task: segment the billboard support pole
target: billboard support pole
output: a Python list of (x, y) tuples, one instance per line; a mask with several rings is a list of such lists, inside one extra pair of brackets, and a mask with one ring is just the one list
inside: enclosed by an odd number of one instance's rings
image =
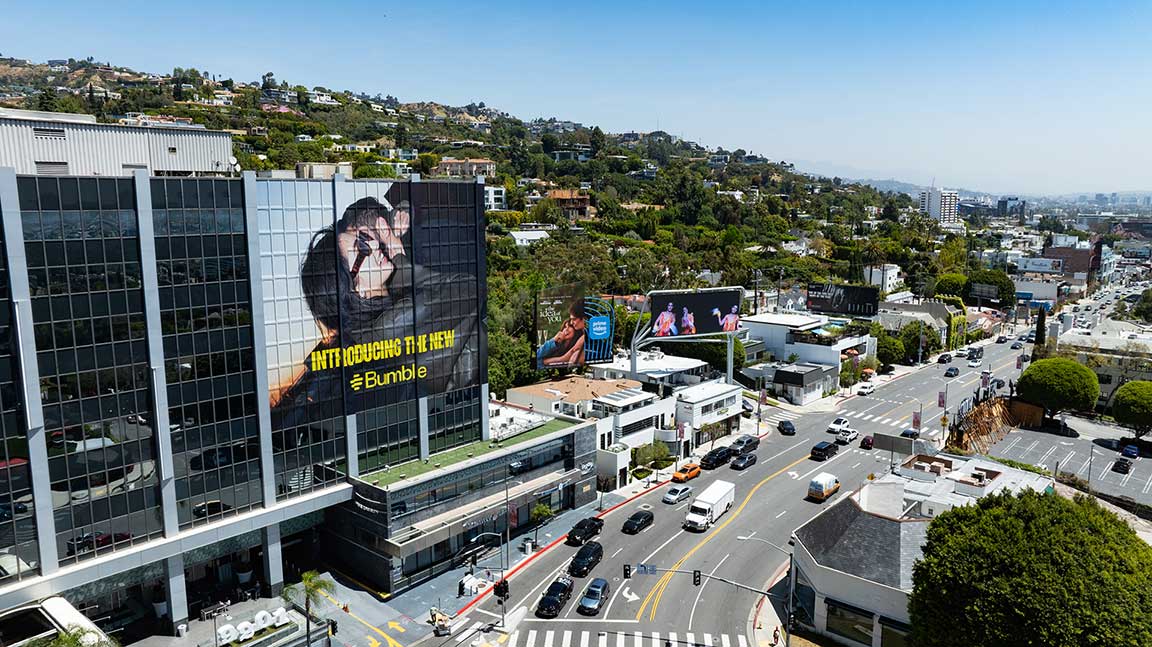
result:
[(730, 334), (726, 336), (726, 343), (727, 347), (726, 352), (727, 359), (726, 372), (726, 383), (730, 385), (733, 384), (733, 369), (734, 365), (733, 356), (734, 344), (733, 339), (733, 335)]

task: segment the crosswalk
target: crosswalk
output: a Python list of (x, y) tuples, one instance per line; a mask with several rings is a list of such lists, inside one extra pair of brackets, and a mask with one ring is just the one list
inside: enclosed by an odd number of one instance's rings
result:
[(874, 424), (885, 425), (896, 427), (906, 426), (907, 416), (898, 418), (884, 417), (877, 414), (873, 414), (857, 411), (852, 412), (841, 412), (841, 416), (848, 418), (853, 418), (863, 422), (869, 422)]
[(793, 421), (799, 418), (799, 414), (794, 413), (775, 408), (766, 408), (764, 412), (763, 420), (763, 424), (775, 426), (782, 421)]
[(477, 621), (468, 626), (467, 618), (454, 625), (453, 633), (456, 643), (479, 647), (665, 647), (669, 643), (675, 647), (750, 647), (746, 636), (738, 635), (685, 632), (649, 632), (605, 629), (601, 628), (593, 631), (519, 629), (506, 636), (493, 632), (483, 633), (488, 623)]

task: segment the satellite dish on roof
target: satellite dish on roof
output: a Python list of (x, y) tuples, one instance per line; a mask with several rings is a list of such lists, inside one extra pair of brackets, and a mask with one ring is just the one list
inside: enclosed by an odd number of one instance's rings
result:
[(235, 165), (239, 162), (235, 156), (230, 156), (229, 159), (229, 164), (234, 165)]

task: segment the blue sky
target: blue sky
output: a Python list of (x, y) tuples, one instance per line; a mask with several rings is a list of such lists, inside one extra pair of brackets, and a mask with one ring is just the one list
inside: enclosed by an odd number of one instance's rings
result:
[(524, 118), (555, 115), (614, 131), (663, 129), (710, 146), (737, 147), (852, 177), (883, 177), (996, 192), (1047, 193), (1152, 190), (1152, 29), (1152, 3), (1076, 2), (838, 2), (804, 3), (572, 2), (553, 7), (541, 2), (322, 2), (296, 0), (180, 3), (165, 9), (155, 2), (98, 3), (61, 0), (51, 3), (11, 3), (0, 22), (0, 53), (38, 60), (89, 56), (146, 71), (165, 72), (178, 65), (252, 81), (268, 70), (289, 82), (395, 95), (403, 101), (432, 100), (458, 105), (481, 100)]

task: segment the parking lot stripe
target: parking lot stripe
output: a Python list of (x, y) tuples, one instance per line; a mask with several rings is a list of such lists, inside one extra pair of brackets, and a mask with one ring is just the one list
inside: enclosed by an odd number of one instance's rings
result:
[(1057, 448), (1056, 446), (1051, 446), (1049, 450), (1042, 455), (1039, 460), (1034, 463), (1035, 465), (1040, 466), (1044, 466), (1049, 457), (1054, 453)]
[(1150, 475), (1145, 485), (1142, 490), (1142, 494), (1146, 494), (1152, 491), (1152, 475)]

